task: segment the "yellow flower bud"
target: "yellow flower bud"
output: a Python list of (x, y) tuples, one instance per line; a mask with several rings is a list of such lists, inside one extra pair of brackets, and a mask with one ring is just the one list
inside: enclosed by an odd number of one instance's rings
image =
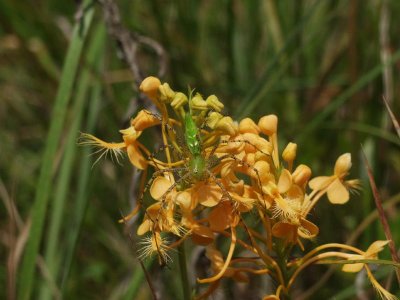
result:
[(211, 112), (213, 113), (210, 113), (206, 120), (206, 123), (209, 128), (214, 129), (215, 129), (216, 125), (223, 117), (220, 113), (216, 112)]
[(345, 153), (338, 158), (335, 164), (334, 170), (334, 174), (340, 178), (342, 178), (346, 176), (352, 165), (351, 160), (351, 154), (349, 153)]
[(176, 93), (171, 89), (168, 83), (164, 83), (158, 87), (159, 92), (159, 96), (160, 100), (161, 101), (165, 103), (170, 103), (174, 98)]
[(244, 118), (246, 119), (241, 120), (239, 124), (239, 129), (240, 133), (253, 133), (258, 135), (260, 132), (260, 130), (253, 120), (249, 118)]
[(276, 133), (277, 131), (277, 129), (278, 119), (276, 115), (268, 115), (261, 118), (258, 123), (258, 127), (260, 128), (261, 132), (268, 136), (270, 136)]
[(238, 125), (233, 121), (231, 117), (226, 116), (219, 120), (219, 121), (216, 125), (215, 129), (220, 130), (227, 134), (231, 136), (235, 136), (237, 134), (238, 130)]
[(304, 186), (308, 181), (311, 176), (311, 169), (307, 166), (303, 164), (300, 164), (295, 170), (292, 175), (293, 182), (298, 185), (300, 186)]
[(207, 104), (199, 93), (197, 93), (191, 100), (189, 104), (192, 109), (199, 110), (206, 110), (208, 109)]
[(145, 78), (140, 85), (139, 89), (152, 100), (156, 100), (158, 96), (158, 89), (161, 84), (160, 80), (157, 78), (152, 76), (148, 76), (150, 77)]
[(293, 162), (296, 156), (297, 148), (297, 144), (290, 142), (283, 151), (282, 156), (285, 161), (289, 163)]
[(177, 92), (179, 93), (176, 93), (171, 103), (171, 105), (173, 108), (173, 109), (177, 110), (181, 107), (187, 103), (188, 103), (188, 99), (186, 95), (181, 92)]
[(213, 109), (214, 111), (221, 112), (224, 107), (224, 106), (218, 99), (215, 95), (210, 95), (206, 100), (206, 102), (209, 108)]

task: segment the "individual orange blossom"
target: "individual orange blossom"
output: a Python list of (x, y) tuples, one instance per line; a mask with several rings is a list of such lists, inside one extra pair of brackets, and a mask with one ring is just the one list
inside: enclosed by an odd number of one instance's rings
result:
[(326, 191), (329, 201), (334, 204), (342, 204), (346, 203), (350, 199), (349, 190), (354, 189), (358, 189), (360, 183), (356, 180), (345, 181), (345, 177), (347, 176), (352, 164), (351, 163), (351, 153), (345, 153), (338, 158), (335, 165), (334, 170), (334, 174), (331, 176), (320, 176), (312, 179), (309, 183), (310, 188), (315, 191)]

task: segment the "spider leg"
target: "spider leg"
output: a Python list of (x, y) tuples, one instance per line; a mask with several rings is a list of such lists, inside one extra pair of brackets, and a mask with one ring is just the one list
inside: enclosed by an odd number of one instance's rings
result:
[[(178, 172), (186, 170), (186, 168), (165, 168), (167, 169), (163, 169), (155, 171), (152, 176), (146, 184), (143, 189), (138, 199), (137, 200), (137, 207), (134, 208), (131, 213), (130, 213), (125, 217), (118, 221), (121, 223), (130, 219), (136, 214), (138, 210), (143, 204), (143, 200), (144, 196), (150, 187), (152, 183), (158, 176), (168, 172), (171, 173)], [(145, 213), (147, 214), (146, 210)], [(150, 218), (149, 214), (148, 217)]]
[(238, 163), (254, 171), (257, 177), (258, 184), (263, 200), (264, 208), (267, 212), (267, 207), (264, 200), (266, 195), (265, 194), (262, 188), (262, 183), (260, 178), (259, 171), (253, 166), (232, 154), (225, 154), (217, 159), (216, 165), (220, 163), (223, 160), (227, 158), (230, 158), (234, 160)]
[[(161, 170), (160, 169), (159, 165), (166, 165), (170, 166), (172, 165), (161, 161), (159, 161), (156, 159), (156, 155), (157, 155), (165, 150), (165, 149), (176, 150), (176, 147), (173, 145), (165, 144), (167, 145), (162, 145), (155, 151), (150, 154), (147, 159), (149, 162), (150, 160), (153, 162), (154, 166), (157, 170)], [(184, 163), (185, 159), (180, 151), (176, 151), (176, 154), (178, 154), (180, 160), (171, 164), (175, 165), (179, 165), (182, 163)]]
[(211, 171), (207, 169), (207, 172), (208, 174), (215, 182), (222, 191), (225, 197), (226, 196), (232, 203), (233, 201), (233, 199), (227, 190), (221, 183), (215, 175)]
[[(244, 140), (222, 140), (221, 139), (220, 144), (239, 143), (244, 143), (249, 145), (253, 147), (259, 152), (267, 156), (271, 157), (271, 154), (268, 153), (262, 150), (251, 142), (243, 139)], [(214, 151), (215, 153), (215, 150)]]

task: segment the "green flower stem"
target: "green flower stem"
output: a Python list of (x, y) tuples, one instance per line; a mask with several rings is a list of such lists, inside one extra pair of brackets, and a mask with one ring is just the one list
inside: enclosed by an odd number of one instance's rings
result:
[(179, 265), (180, 269), (180, 273), (183, 290), (183, 295), (185, 300), (187, 300), (191, 299), (191, 290), (188, 278), (187, 266), (186, 261), (185, 244), (183, 241), (178, 248)]

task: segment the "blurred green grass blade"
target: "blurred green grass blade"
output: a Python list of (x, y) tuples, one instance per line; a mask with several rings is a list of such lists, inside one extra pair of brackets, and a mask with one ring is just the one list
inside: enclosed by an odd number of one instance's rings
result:
[[(136, 299), (136, 296), (140, 289), (145, 279), (145, 277), (144, 270), (139, 266), (141, 265), (137, 265), (135, 269), (133, 271), (131, 283), (126, 293), (122, 299), (127, 300)], [(143, 267), (147, 270), (153, 266), (155, 262), (155, 260), (153, 259), (149, 259), (143, 262)]]
[[(363, 88), (381, 74), (385, 65), (379, 64), (360, 78), (359, 80), (347, 89), (339, 96), (332, 102), (322, 111), (318, 113), (310, 123), (303, 129), (301, 131), (297, 138), (298, 141), (302, 140), (314, 130), (319, 127), (324, 120), (331, 114), (347, 101), (357, 92)], [(394, 53), (390, 62), (391, 65), (397, 62), (400, 58), (400, 49)]]
[[(49, 225), (49, 231), (45, 254), (45, 261), (51, 275), (57, 283), (58, 281), (59, 260), (62, 256), (62, 251), (59, 249), (61, 225), (64, 221), (63, 216), (65, 206), (65, 202), (68, 194), (77, 146), (76, 141), (81, 125), (85, 102), (91, 82), (91, 78), (90, 69), (98, 69), (94, 65), (101, 63), (101, 56), (104, 49), (105, 35), (105, 28), (103, 24), (99, 24), (95, 30), (88, 49), (85, 60), (88, 64), (88, 68), (84, 68), (77, 84), (77, 91), (75, 101), (72, 112), (73, 118), (70, 130), (67, 137), (66, 148), (63, 158), (61, 168), (54, 195), (54, 200), (52, 204), (51, 218)], [(50, 287), (45, 284), (42, 288), (40, 295), (40, 299), (50, 299), (51, 295)]]
[[(293, 47), (296, 51), (289, 56), (288, 52), (291, 48), (290, 47), (297, 41), (297, 37), (305, 27), (313, 14), (315, 12), (322, 1), (317, 1), (308, 11), (294, 29), (288, 36), (285, 43), (279, 52), (272, 57), (269, 64), (258, 81), (253, 86), (242, 101), (240, 106), (235, 110), (234, 115), (235, 119), (239, 119), (249, 115), (258, 105), (267, 91), (273, 86), (275, 81), (279, 79), (292, 61), (296, 59), (295, 52), (305, 50)], [(270, 80), (272, 76), (275, 80)], [(284, 56), (286, 60), (283, 60)]]
[(338, 129), (345, 130), (350, 130), (355, 131), (366, 134), (370, 136), (374, 136), (380, 139), (385, 140), (393, 144), (400, 146), (400, 140), (396, 135), (381, 128), (370, 125), (365, 123), (355, 122), (342, 122), (338, 123), (334, 122), (335, 123), (329, 123), (323, 126), (324, 128), (333, 129), (340, 130)]
[[(83, 46), (93, 15), (93, 8), (89, 8), (85, 13), (82, 19), (79, 23), (75, 25), (70, 45), (67, 54), (52, 114), (52, 118), (49, 131), (46, 142), (35, 198), (31, 213), (32, 223), (19, 275), (18, 289), (19, 293), (18, 298), (24, 300), (30, 298), (34, 281), (35, 266), (43, 231), (43, 227), (46, 215), (47, 205), (51, 188), (53, 174), (52, 169), (57, 149), (61, 136), (67, 105), (70, 98)], [(91, 0), (86, 0), (83, 5), (91, 4)]]
[[(81, 226), (86, 210), (88, 199), (88, 191), (92, 160), (90, 156), (91, 150), (87, 147), (82, 149), (81, 159), (79, 164), (80, 168), (76, 175), (79, 177), (77, 192), (73, 206), (74, 213), (71, 221), (69, 224), (68, 236), (66, 238), (67, 242), (63, 265), (63, 271), (61, 285), (62, 294), (63, 294), (69, 275), (74, 255), (77, 242), (79, 237)], [(98, 80), (93, 86), (91, 93), (87, 123), (85, 131), (88, 132), (93, 132), (96, 124), (101, 93), (101, 84)]]

